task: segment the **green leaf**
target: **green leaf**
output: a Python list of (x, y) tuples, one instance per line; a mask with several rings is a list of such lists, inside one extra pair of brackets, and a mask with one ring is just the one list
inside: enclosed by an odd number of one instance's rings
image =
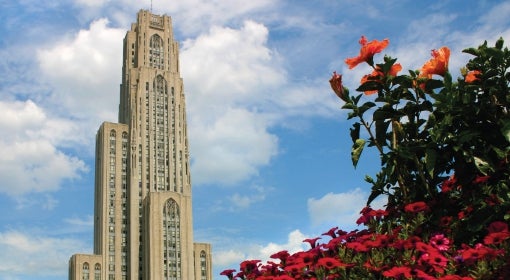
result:
[(431, 177), (433, 177), (435, 165), (436, 164), (437, 154), (435, 150), (436, 149), (426, 149), (426, 151), (425, 158), (427, 171)]
[(477, 48), (466, 48), (468, 49), (464, 49), (462, 52), (474, 55), (475, 56), (479, 56), (480, 52)]
[(380, 144), (378, 145), (385, 146), (386, 144), (386, 138), (387, 132), (390, 122), (391, 121), (376, 120), (375, 123), (375, 129), (376, 129), (375, 133), (376, 141)]
[(353, 164), (354, 167), (356, 168), (358, 162), (365, 145), (366, 141), (363, 139), (357, 139), (354, 143), (351, 152), (351, 156)]
[(353, 103), (349, 102), (345, 103), (341, 108), (344, 109), (353, 109), (355, 107)]
[(360, 106), (358, 110), (359, 110), (359, 115), (361, 116), (369, 109), (377, 105), (373, 102), (367, 102), (365, 103), (361, 106)]
[(504, 42), (503, 38), (501, 36), (496, 42), (495, 46), (496, 48), (501, 50), (503, 46)]
[(425, 87), (427, 91), (431, 91), (435, 89), (444, 87), (444, 85), (443, 81), (434, 79), (430, 79), (426, 81)]
[(360, 123), (354, 123), (353, 126), (353, 128), (350, 128), (350, 135), (352, 139), (353, 144), (354, 143), (359, 139), (360, 135)]
[(494, 171), (493, 170), (489, 163), (488, 163), (482, 159), (478, 157), (474, 157), (475, 164), (478, 170), (479, 171), (483, 174), (485, 175), (489, 173), (490, 171)]
[(356, 90), (362, 92), (374, 90), (379, 90), (380, 86), (381, 88), (381, 83), (376, 81), (366, 81), (366, 82), (359, 86)]
[(369, 175), (365, 175), (365, 181), (369, 183), (373, 184), (375, 183), (374, 179), (370, 176)]

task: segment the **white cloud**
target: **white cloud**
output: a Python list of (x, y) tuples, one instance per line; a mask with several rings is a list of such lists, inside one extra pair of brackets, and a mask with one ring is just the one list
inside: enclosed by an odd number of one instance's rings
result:
[[(73, 132), (77, 129), (68, 121), (48, 117), (42, 108), (29, 100), (25, 102), (6, 102), (0, 101), (0, 147), (0, 177), (3, 178), (0, 187), (0, 192), (15, 196), (35, 192), (57, 191), (64, 180), (78, 178), (79, 174), (87, 170), (85, 164), (77, 158), (66, 154), (59, 150), (58, 145), (67, 142), (75, 141)], [(56, 204), (53, 198), (46, 200), (45, 207), (50, 208)]]
[(77, 218), (79, 217), (68, 218), (64, 220), (67, 223), (72, 226), (83, 227), (92, 228), (94, 224), (93, 217), (92, 215), (88, 215), (84, 218)]
[[(344, 230), (349, 230), (356, 226), (355, 222), (359, 217), (359, 212), (365, 205), (369, 194), (358, 188), (347, 192), (339, 193), (329, 193), (318, 199), (313, 198), (309, 198), (307, 203), (308, 207), (308, 212), (313, 226), (322, 228), (338, 226)], [(380, 197), (371, 203), (372, 208), (377, 209), (383, 209), (385, 202), (385, 197)]]
[(68, 261), (70, 257), (77, 249), (85, 251), (87, 247), (79, 240), (64, 238), (58, 238), (43, 236), (39, 236), (29, 233), (11, 230), (11, 231), (0, 232), (0, 246), (3, 250), (0, 250), (0, 278), (5, 279), (9, 277), (15, 277), (18, 275), (31, 275), (34, 277), (41, 276), (56, 275), (64, 277), (68, 270)]
[(79, 5), (89, 7), (99, 7), (104, 5), (109, 2), (111, 1), (109, 0), (75, 0), (75, 2)]
[(287, 238), (287, 242), (283, 244), (279, 244), (271, 242), (265, 245), (257, 244), (242, 244), (237, 248), (232, 248), (222, 251), (214, 252), (214, 265), (218, 267), (230, 267), (237, 268), (240, 262), (249, 259), (259, 259), (264, 262), (270, 260), (275, 262), (278, 260), (272, 259), (268, 256), (283, 250), (287, 250), (290, 254), (308, 249), (307, 244), (302, 242), (307, 238), (300, 230), (296, 229), (289, 233)]
[(216, 182), (227, 184), (232, 184), (257, 174), (257, 168), (268, 163), (277, 152), (277, 137), (267, 132), (268, 122), (258, 115), (240, 108), (238, 109), (230, 109), (223, 115), (217, 117), (212, 125), (191, 123), (190, 134), (191, 149), (194, 156), (192, 163), (195, 184)]
[(272, 189), (268, 188), (259, 187), (255, 186), (256, 187), (251, 187), (244, 192), (248, 193), (244, 195), (242, 194), (236, 193), (228, 197), (229, 201), (228, 205), (231, 205), (230, 211), (236, 211), (240, 209), (245, 209), (250, 207), (254, 203), (260, 202), (265, 200), (267, 192)]
[(201, 35), (194, 39), (189, 39), (183, 42), (181, 57), (182, 74), (189, 93), (188, 98), (194, 103), (203, 105), (210, 104), (218, 105), (243, 104), (249, 102), (253, 104), (263, 104), (273, 93), (267, 90), (285, 82), (285, 72), (281, 66), (277, 54), (267, 48), (268, 29), (264, 25), (251, 21), (246, 21), (240, 29), (235, 29), (215, 26), (206, 34)]
[(285, 74), (279, 67), (274, 55), (265, 45), (267, 40), (267, 30), (263, 25), (252, 22), (246, 22), (240, 30), (228, 28), (213, 27), (209, 33), (184, 42), (181, 55), (181, 68), (186, 86), (191, 147), (193, 158), (193, 178), (195, 184), (217, 182), (225, 184), (232, 184), (257, 174), (257, 168), (267, 164), (277, 152), (277, 137), (267, 132), (271, 122), (268, 116), (251, 108), (267, 99), (268, 89), (283, 82)]
[(312, 225), (316, 226), (325, 224), (330, 226), (337, 225), (343, 225), (351, 223), (357, 220), (357, 215), (366, 201), (366, 194), (358, 188), (357, 189), (344, 193), (329, 193), (318, 199), (313, 198), (309, 198), (307, 203), (308, 205), (308, 211), (312, 221)]
[(125, 30), (106, 27), (109, 22), (105, 19), (100, 19), (91, 23), (89, 29), (79, 31), (71, 41), (59, 42), (49, 48), (40, 50), (37, 54), (38, 61), (42, 75), (54, 89), (49, 99), (46, 106), (52, 106), (61, 113), (75, 118), (93, 121), (94, 130), (98, 127), (100, 122), (105, 120), (116, 121), (116, 109), (118, 105), (119, 90), (122, 62), (122, 39), (125, 34)]
[(213, 25), (220, 25), (243, 18), (247, 18), (251, 14), (267, 9), (277, 4), (280, 1), (272, 0), (242, 1), (232, 0), (213, 1), (207, 0), (198, 0), (176, 1), (157, 0), (151, 1), (145, 0), (145, 5), (140, 5), (140, 3), (127, 0), (123, 0), (124, 3), (133, 7), (133, 9), (138, 9), (142, 6), (147, 8), (152, 6), (154, 13), (162, 14), (165, 13), (172, 15), (178, 23), (178, 26), (187, 33), (196, 33)]

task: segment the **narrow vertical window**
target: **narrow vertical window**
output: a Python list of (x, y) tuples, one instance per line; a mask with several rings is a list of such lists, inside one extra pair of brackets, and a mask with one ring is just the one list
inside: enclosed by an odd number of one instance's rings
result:
[(200, 280), (208, 280), (207, 275), (207, 256), (205, 251), (201, 251), (200, 254), (200, 267), (201, 273)]
[(153, 35), (152, 35), (150, 39), (149, 60), (149, 66), (159, 69), (164, 69), (164, 44), (162, 39), (159, 35), (155, 34)]
[(83, 274), (82, 272), (82, 280), (87, 280), (91, 279), (89, 277), (90, 272), (89, 269), (89, 265), (86, 261), (83, 265), (82, 270)]
[(95, 264), (94, 273), (94, 280), (101, 280), (101, 265), (98, 263)]
[(163, 271), (164, 279), (169, 280), (181, 280), (181, 247), (180, 224), (180, 216), (179, 207), (174, 199), (169, 199), (165, 204), (163, 211), (163, 240), (162, 238), (163, 246)]

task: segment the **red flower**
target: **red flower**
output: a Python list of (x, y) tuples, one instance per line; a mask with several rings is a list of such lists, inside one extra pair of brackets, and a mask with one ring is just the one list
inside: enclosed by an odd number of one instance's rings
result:
[(477, 177), (473, 180), (473, 184), (481, 184), (487, 182), (490, 178), (490, 176), (475, 176)]
[(413, 269), (411, 272), (411, 274), (415, 277), (412, 279), (429, 280), (434, 280), (437, 278), (432, 276), (431, 276), (424, 272), (424, 271), (417, 269)]
[(410, 278), (412, 277), (411, 272), (411, 268), (405, 266), (402, 266), (398, 267), (394, 267), (389, 270), (383, 272), (383, 276), (387, 277), (391, 277), (396, 279), (400, 279), (402, 276), (406, 278)]
[(447, 266), (448, 259), (442, 255), (436, 252), (434, 253), (427, 253), (423, 254), (420, 258), (421, 261), (433, 266), (434, 271), (439, 272), (437, 273), (441, 273), (445, 270), (443, 268)]
[(499, 221), (495, 221), (490, 224), (488, 228), (489, 233), (504, 232), (508, 232), (508, 224), (504, 222)]
[(467, 206), (466, 208), (458, 213), (458, 216), (459, 220), (463, 220), (465, 218), (473, 211), (473, 207), (471, 206)]
[(441, 217), (440, 222), (440, 226), (444, 227), (448, 227), (452, 221), (453, 218), (450, 216), (443, 216), (445, 217)]
[(441, 192), (446, 193), (452, 191), (457, 184), (457, 180), (455, 176), (453, 174), (450, 178), (444, 181), (443, 182), (441, 186)]
[(406, 212), (415, 213), (427, 211), (429, 210), (429, 208), (427, 204), (424, 202), (420, 201), (415, 203), (407, 204), (404, 209), (405, 211)]
[(304, 266), (313, 264), (316, 257), (317, 256), (313, 253), (309, 252), (298, 252), (288, 258), (288, 262), (291, 264), (300, 264)]
[(355, 222), (359, 225), (360, 224), (364, 224), (366, 225), (372, 218), (376, 218), (377, 219), (388, 215), (388, 212), (385, 210), (380, 210), (382, 209), (376, 210), (371, 209), (373, 208), (366, 206), (368, 207), (363, 208), (360, 213), (363, 215)]
[(297, 264), (286, 266), (284, 267), (284, 271), (285, 271), (292, 274), (293, 275), (298, 275), (304, 270), (306, 266), (305, 265), (301, 263), (302, 264)]
[(383, 41), (373, 40), (369, 43), (365, 36), (362, 36), (359, 42), (361, 46), (360, 53), (357, 57), (347, 58), (345, 61), (346, 64), (349, 65), (349, 69), (351, 69), (363, 62), (367, 62), (369, 65), (373, 65), (373, 57), (376, 53), (380, 53), (383, 49), (387, 47), (389, 43), (389, 39), (384, 39)]
[(257, 269), (258, 265), (261, 261), (259, 260), (244, 260), (240, 265), (240, 269), (246, 273), (250, 273), (255, 270)]
[(442, 47), (438, 50), (432, 50), (431, 54), (433, 58), (424, 64), (421, 69), (420, 77), (426, 77), (430, 79), (433, 74), (444, 76), (444, 75), (448, 69), (448, 66), (450, 54), (450, 49), (447, 47)]
[(328, 231), (322, 234), (323, 235), (327, 235), (334, 239), (335, 238), (337, 237), (336, 234), (337, 229), (338, 231), (338, 227), (334, 227), (332, 228)]
[(287, 275), (279, 275), (281, 276), (277, 276), (273, 279), (276, 280), (295, 280), (295, 278), (293, 278)]
[(448, 275), (438, 278), (438, 280), (474, 280), (474, 278), (468, 277), (463, 277), (456, 275)]
[(336, 73), (336, 71), (334, 71), (332, 77), (329, 81), (332, 89), (338, 97), (344, 101), (347, 101), (345, 96), (344, 94), (344, 90), (342, 80), (342, 75)]
[(497, 232), (491, 233), (484, 238), (484, 243), (487, 245), (492, 245), (492, 244), (496, 245), (510, 238), (510, 232), (506, 231), (504, 232)]
[(317, 238), (307, 239), (303, 240), (303, 242), (308, 242), (310, 245), (312, 249), (316, 247), (316, 241), (322, 238), (318, 237), (315, 237)]
[(284, 250), (277, 253), (271, 255), (270, 258), (276, 259), (280, 259), (281, 263), (285, 263), (286, 259), (291, 255), (285, 250)]
[(363, 244), (359, 242), (350, 242), (345, 244), (345, 247), (351, 249), (356, 252), (365, 252), (369, 251), (369, 248)]
[(317, 263), (317, 266), (319, 266), (323, 267), (327, 269), (332, 269), (340, 267), (344, 267), (347, 265), (334, 258), (329, 257), (325, 257), (320, 259), (319, 259)]
[(478, 260), (483, 258), (490, 253), (489, 248), (482, 245), (480, 246), (475, 246), (475, 248), (470, 248), (466, 250), (463, 251), (461, 255), (464, 262), (471, 264)]
[(477, 76), (481, 75), (481, 71), (477, 70), (473, 70), (468, 72), (465, 78), (465, 82), (467, 83), (471, 83), (477, 80), (479, 80), (481, 79)]
[(233, 277), (233, 273), (237, 270), (233, 269), (228, 269), (223, 271), (219, 274), (225, 276), (226, 276), (230, 279), (234, 278)]
[(434, 247), (428, 244), (424, 243), (420, 241), (417, 241), (415, 245), (416, 250), (420, 252), (427, 253), (435, 252), (437, 250)]

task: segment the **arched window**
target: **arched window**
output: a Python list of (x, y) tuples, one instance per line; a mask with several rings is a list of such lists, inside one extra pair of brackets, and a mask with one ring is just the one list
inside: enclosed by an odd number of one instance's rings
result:
[(82, 279), (85, 280), (89, 280), (90, 271), (89, 270), (89, 265), (86, 261), (85, 263), (83, 263)]
[(163, 271), (164, 279), (171, 280), (176, 280), (181, 279), (181, 247), (180, 224), (180, 214), (179, 207), (176, 201), (170, 198), (165, 204), (163, 211), (163, 246), (164, 250), (163, 261)]
[(201, 251), (200, 254), (200, 264), (201, 274), (200, 279), (203, 280), (207, 280), (207, 256), (205, 251)]
[(164, 52), (163, 41), (162, 39), (159, 35), (155, 34), (151, 36), (150, 41), (149, 58), (149, 62), (150, 66), (159, 69), (164, 69)]
[(101, 280), (101, 265), (98, 263), (95, 264), (94, 275), (94, 280)]

